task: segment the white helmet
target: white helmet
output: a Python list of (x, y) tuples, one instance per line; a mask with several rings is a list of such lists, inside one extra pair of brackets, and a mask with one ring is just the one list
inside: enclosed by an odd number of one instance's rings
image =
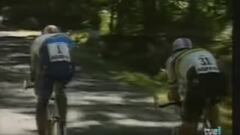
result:
[(43, 30), (43, 34), (57, 33), (61, 32), (60, 31), (60, 30), (57, 26), (53, 25), (47, 25)]
[(174, 52), (180, 49), (184, 49), (187, 48), (185, 49), (189, 48), (188, 49), (192, 48), (192, 41), (188, 38), (178, 38), (173, 42), (172, 51)]

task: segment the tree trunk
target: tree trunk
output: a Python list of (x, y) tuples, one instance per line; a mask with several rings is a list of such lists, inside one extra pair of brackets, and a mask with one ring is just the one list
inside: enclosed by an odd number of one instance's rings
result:
[(123, 29), (126, 22), (128, 11), (129, 6), (128, 5), (129, 0), (118, 0), (117, 11), (117, 24), (116, 29), (117, 33), (122, 34), (123, 34)]
[(194, 22), (195, 24), (196, 20), (195, 18), (197, 17), (198, 8), (197, 10), (198, 6), (198, 0), (189, 0), (189, 4), (188, 11), (187, 20), (186, 18), (187, 22), (187, 26), (191, 26), (194, 27)]
[(233, 41), (233, 79), (233, 85), (234, 83), (233, 92), (233, 111), (233, 120), (235, 120), (234, 124), (233, 122), (233, 127), (234, 131), (233, 134), (236, 135), (240, 135), (240, 121), (239, 123), (240, 117), (240, 97), (239, 99), (240, 93), (240, 82), (239, 84), (240, 76), (240, 60), (239, 62), (240, 54), (240, 38), (239, 40), (240, 32), (240, 10), (239, 6), (240, 4), (239, 0), (234, 0), (233, 3), (234, 7), (233, 12), (233, 37), (232, 35)]
[(143, 0), (144, 14), (144, 30), (146, 34), (152, 34), (156, 32), (156, 28), (157, 26), (156, 21), (157, 17), (156, 12), (157, 14), (156, 5), (156, 0)]
[(111, 3), (111, 9), (110, 13), (111, 11), (110, 24), (110, 33), (113, 34), (115, 30), (114, 24), (116, 17), (115, 19), (115, 15), (117, 11), (118, 1), (116, 4), (115, 0), (112, 0)]

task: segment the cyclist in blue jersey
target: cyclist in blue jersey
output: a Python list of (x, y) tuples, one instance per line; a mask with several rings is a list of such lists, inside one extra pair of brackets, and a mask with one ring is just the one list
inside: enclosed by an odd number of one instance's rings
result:
[[(74, 45), (74, 43), (66, 34), (62, 33), (58, 27), (54, 25), (47, 25), (43, 30), (41, 35), (35, 39), (31, 47), (31, 81), (35, 83), (35, 93), (37, 96), (36, 119), (38, 131), (39, 135), (46, 135), (47, 111), (47, 105), (52, 93), (53, 89), (53, 85), (55, 81), (59, 81), (63, 83), (63, 85), (67, 84), (71, 79), (73, 75), (74, 71), (74, 66), (72, 56), (72, 52)], [(59, 112), (61, 119), (61, 126), (65, 126), (66, 122), (67, 102), (67, 98), (62, 88), (56, 95), (56, 99), (58, 103)]]
[(197, 125), (200, 120), (202, 114), (205, 109), (208, 113), (208, 117), (213, 127), (217, 127), (216, 122), (218, 118), (217, 112), (217, 108), (216, 104), (223, 98), (226, 86), (226, 82), (223, 75), (219, 69), (216, 60), (212, 54), (208, 51), (204, 49), (200, 48), (192, 48), (192, 41), (188, 38), (178, 38), (173, 42), (172, 53), (171, 57), (167, 61), (166, 68), (168, 76), (169, 84), (170, 88), (169, 95), (169, 100), (176, 101), (182, 101), (183, 105), (182, 124), (180, 127), (179, 132), (180, 135), (197, 135)]

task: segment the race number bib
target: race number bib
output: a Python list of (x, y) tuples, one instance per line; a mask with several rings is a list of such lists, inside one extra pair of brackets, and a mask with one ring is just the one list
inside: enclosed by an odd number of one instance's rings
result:
[(214, 58), (211, 57), (206, 55), (202, 55), (197, 58), (198, 62), (197, 61), (196, 69), (197, 73), (201, 74), (202, 73), (215, 72), (219, 72), (219, 70), (214, 59)]
[(52, 43), (48, 44), (49, 60), (51, 61), (49, 62), (65, 61), (69, 62), (71, 61), (69, 51), (69, 49), (66, 43), (64, 42), (54, 42), (56, 43)]

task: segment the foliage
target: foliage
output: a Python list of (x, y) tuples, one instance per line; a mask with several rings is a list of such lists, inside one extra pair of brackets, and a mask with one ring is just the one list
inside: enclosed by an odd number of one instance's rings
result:
[(232, 53), (232, 44), (231, 46), (232, 42), (231, 35), (232, 31), (232, 27), (231, 25), (227, 25), (225, 29), (223, 31), (216, 35), (215, 39), (214, 40), (216, 45), (209, 49), (212, 50), (217, 56), (224, 55), (231, 55)]
[(136, 72), (132, 72), (122, 71), (124, 72), (116, 73), (114, 79), (122, 81), (134, 86), (138, 86), (139, 87), (144, 88), (148, 91), (150, 91), (154, 94), (164, 92), (166, 91), (168, 87), (167, 84), (167, 79), (166, 72), (161, 72), (157, 75), (153, 77), (151, 77), (145, 74)]
[[(13, 0), (1, 0), (1, 7), (9, 6), (11, 10), (3, 13), (13, 25), (18, 25), (18, 23), (23, 23), (30, 18), (31, 18), (40, 24), (39, 28), (47, 24), (56, 24), (65, 28), (78, 29), (82, 30), (88, 28), (98, 31), (106, 37), (105, 44), (98, 42), (90, 42), (89, 38), (95, 34), (89, 34), (89, 32), (84, 32), (81, 34), (75, 34), (73, 37), (76, 41), (82, 44), (88, 43), (89, 44), (97, 44), (100, 50), (103, 50), (101, 55), (111, 59), (120, 61), (128, 66), (135, 67), (139, 71), (151, 74), (157, 74), (159, 68), (164, 68), (164, 64), (167, 57), (170, 53), (171, 42), (177, 37), (182, 36), (189, 36), (195, 43), (201, 47), (206, 47), (211, 49), (219, 55), (231, 53), (231, 46), (229, 41), (230, 37), (228, 34), (228, 39), (220, 38), (223, 40), (215, 40), (215, 38), (223, 32), (229, 24), (231, 20), (231, 0), (209, 0), (207, 1), (201, 0), (130, 0), (73, 0), (69, 1), (65, 0), (46, 0), (33, 2), (30, 0), (23, 0), (19, 1)], [(157, 42), (156, 43), (159, 33), (165, 35), (165, 43)], [(101, 11), (107, 11), (107, 14), (103, 15)], [(230, 52), (226, 51), (226, 47), (230, 50)], [(110, 37), (111, 42), (108, 41)]]
[(76, 32), (72, 33), (73, 32), (69, 33), (70, 36), (72, 40), (79, 44), (80, 45), (84, 45), (82, 44), (86, 43), (89, 38), (89, 34), (86, 32)]

